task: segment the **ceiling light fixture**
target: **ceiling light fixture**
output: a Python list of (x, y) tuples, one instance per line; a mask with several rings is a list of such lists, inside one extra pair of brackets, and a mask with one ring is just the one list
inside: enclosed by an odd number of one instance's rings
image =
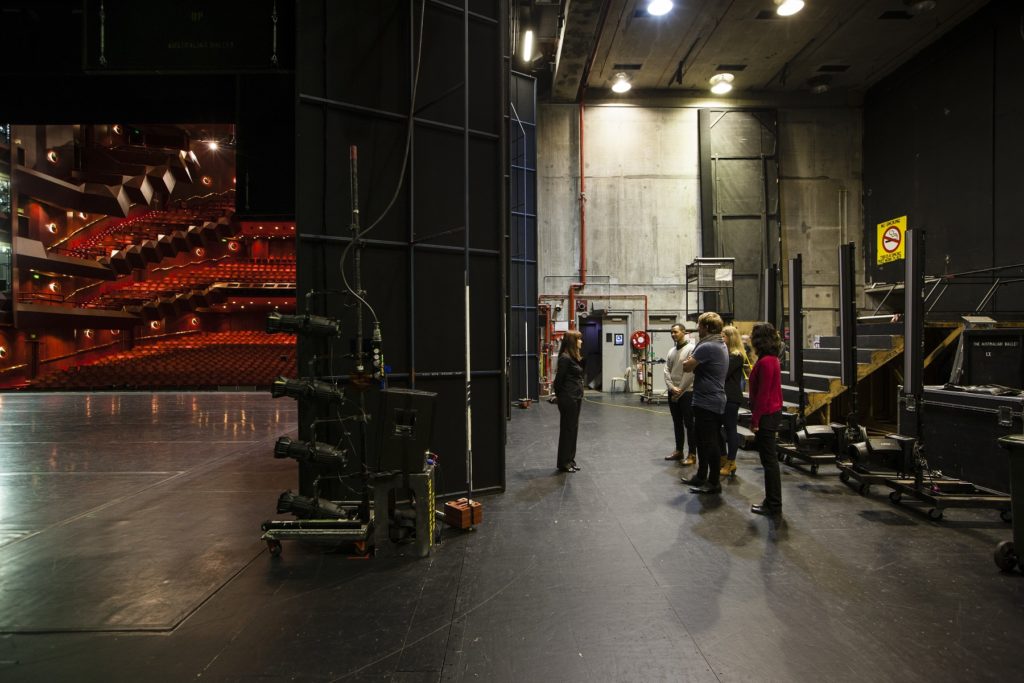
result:
[(734, 75), (730, 73), (720, 73), (713, 76), (709, 79), (711, 86), (710, 91), (718, 96), (730, 92), (733, 88)]
[(616, 73), (615, 79), (616, 79), (611, 88), (613, 92), (621, 94), (629, 91), (632, 87), (627, 74), (623, 72)]
[(522, 58), (523, 62), (529, 63), (532, 59), (534, 36), (533, 29), (526, 29), (523, 40)]
[(219, 149), (219, 145), (217, 141), (208, 141), (207, 144), (208, 149), (212, 151), (216, 151)]
[(932, 10), (936, 7), (936, 0), (904, 0), (904, 4), (910, 12), (916, 14)]
[(655, 16), (662, 16), (668, 13), (673, 7), (673, 2), (670, 0), (651, 0), (648, 5), (647, 10), (650, 15)]
[(832, 78), (831, 75), (825, 74), (820, 74), (808, 79), (807, 83), (812, 93), (816, 95), (825, 93), (829, 91), (831, 87)]
[(780, 16), (791, 16), (802, 10), (805, 4), (804, 0), (774, 0), (776, 7), (776, 13)]

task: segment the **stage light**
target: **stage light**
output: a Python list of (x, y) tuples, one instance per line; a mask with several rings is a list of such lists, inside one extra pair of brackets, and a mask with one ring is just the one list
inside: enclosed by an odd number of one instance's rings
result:
[(282, 332), (308, 334), (319, 336), (341, 336), (341, 322), (330, 318), (306, 314), (302, 315), (290, 315), (273, 312), (267, 316), (266, 332), (271, 333), (278, 333)]
[(314, 441), (310, 442), (304, 442), (294, 441), (287, 436), (278, 438), (274, 451), (274, 457), (278, 459), (291, 458), (304, 463), (316, 463), (333, 466), (345, 467), (347, 463), (344, 449), (338, 449), (327, 444)]
[(57, 231), (57, 224), (53, 222), (51, 222), (46, 225), (47, 231), (54, 235)]
[(289, 513), (301, 518), (321, 518), (328, 517), (345, 519), (349, 517), (345, 510), (331, 501), (322, 498), (316, 499), (294, 494), (287, 490), (278, 497), (277, 510), (278, 514)]
[(48, 162), (52, 164), (56, 164), (59, 159), (59, 155), (57, 151), (51, 149), (46, 152), (46, 158)]
[(218, 142), (214, 141), (208, 141), (207, 144), (208, 149), (212, 151), (216, 151), (220, 148)]
[(328, 382), (310, 379), (291, 379), (283, 377), (279, 377), (272, 383), (271, 392), (273, 399), (285, 396), (295, 399), (307, 398), (332, 403), (343, 403), (345, 398), (341, 390)]

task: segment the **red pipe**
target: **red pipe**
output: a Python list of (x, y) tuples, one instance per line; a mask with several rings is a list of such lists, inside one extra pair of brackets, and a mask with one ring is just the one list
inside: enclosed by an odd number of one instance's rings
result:
[(569, 329), (575, 329), (575, 298), (576, 292), (583, 289), (586, 285), (587, 264), (586, 259), (586, 246), (585, 175), (584, 169), (585, 165), (584, 142), (584, 116), (585, 106), (582, 94), (579, 105), (579, 133), (578, 137), (580, 182), (579, 207), (580, 221), (580, 245), (579, 282), (572, 283), (569, 288)]

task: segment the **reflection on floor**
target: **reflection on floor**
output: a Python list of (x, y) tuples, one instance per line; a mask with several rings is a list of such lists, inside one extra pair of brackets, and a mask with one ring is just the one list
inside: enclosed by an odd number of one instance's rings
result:
[(357, 561), (319, 547), (286, 542), (282, 558), (272, 559), (258, 539), (259, 522), (272, 516), (279, 491), (296, 486), (294, 466), (270, 456), (275, 437), (295, 430), (295, 404), (260, 394), (0, 394), (0, 546), (0, 681), (458, 680), (513, 681), (1007, 680), (1017, 677), (1024, 612), (1024, 577), (998, 573), (991, 552), (1011, 531), (994, 512), (949, 511), (941, 524), (890, 503), (883, 493), (861, 498), (828, 473), (815, 477), (784, 469), (785, 520), (779, 524), (748, 514), (749, 503), (761, 501), (761, 479), (754, 453), (741, 452), (738, 476), (726, 482), (721, 500), (701, 501), (677, 481), (688, 470), (662, 460), (671, 447), (667, 406), (650, 407), (629, 396), (588, 397), (581, 416), (578, 474), (555, 473), (558, 409), (544, 402), (513, 413), (507, 452), (507, 493), (485, 499), (485, 523), (473, 534), (450, 532), (431, 558)]

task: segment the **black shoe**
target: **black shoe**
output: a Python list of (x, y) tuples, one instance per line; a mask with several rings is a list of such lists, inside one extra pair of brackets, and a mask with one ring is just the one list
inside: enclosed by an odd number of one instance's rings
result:
[(721, 494), (722, 489), (720, 485), (715, 485), (705, 484), (701, 486), (689, 488), (691, 493), (704, 494), (714, 495)]
[(685, 477), (681, 477), (680, 480), (682, 483), (691, 486), (698, 487), (702, 486), (706, 484), (706, 479), (694, 476), (689, 478)]
[(750, 511), (754, 514), (769, 516), (778, 516), (782, 514), (781, 509), (769, 508), (764, 505), (753, 504), (755, 505), (751, 505)]
[(579, 471), (579, 468), (572, 465), (567, 466), (560, 466), (556, 469), (560, 472), (567, 473), (571, 473)]
[(582, 469), (575, 461), (572, 461), (569, 466), (575, 470), (573, 471), (578, 471)]

